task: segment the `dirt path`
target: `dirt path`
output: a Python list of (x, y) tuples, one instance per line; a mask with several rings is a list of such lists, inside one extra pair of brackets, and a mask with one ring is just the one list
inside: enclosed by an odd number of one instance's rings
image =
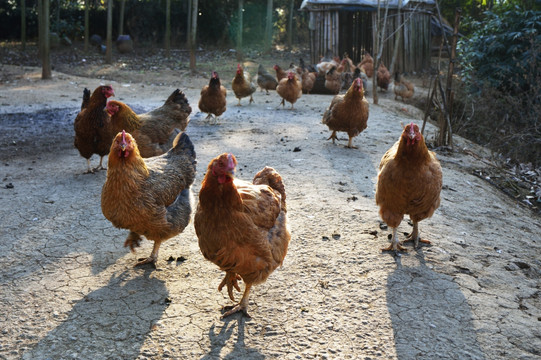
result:
[[(200, 254), (193, 226), (162, 246), (157, 270), (132, 267), (138, 255), (150, 253), (151, 242), (146, 241), (135, 255), (122, 246), (127, 231), (117, 230), (101, 215), (100, 195), (106, 172), (82, 176), (87, 164), (73, 147), (73, 122), (84, 86), (94, 89), (101, 81), (56, 73), (53, 81), (39, 81), (39, 70), (3, 67), (11, 80), (0, 85), (1, 230), (0, 311), (3, 315), (0, 337), (0, 359), (168, 359), (376, 359), (539, 359), (541, 346), (541, 228), (539, 219), (471, 173), (472, 169), (482, 169), (483, 164), (462, 153), (438, 153), (444, 174), (441, 206), (432, 218), (420, 223), (420, 232), (434, 244), (398, 257), (379, 251), (388, 241), (389, 230), (382, 230), (374, 197), (377, 166), (383, 153), (398, 139), (402, 122), (419, 121), (421, 115), (412, 107), (394, 101), (391, 94), (381, 95), (380, 106), (371, 105), (368, 128), (353, 141), (360, 149), (350, 150), (326, 140), (330, 131), (321, 123), (321, 116), (332, 97), (320, 95), (302, 96), (294, 111), (275, 109), (279, 102), (277, 95), (255, 94), (255, 105), (236, 107), (231, 90), (228, 97), (229, 108), (218, 125), (207, 124), (196, 106), (202, 81), (189, 79), (180, 83), (194, 109), (187, 131), (196, 147), (199, 171), (193, 190), (197, 194), (208, 162), (220, 152), (233, 152), (239, 161), (238, 177), (249, 179), (266, 164), (277, 169), (285, 179), (292, 239), (284, 265), (253, 291), (250, 305), (252, 321), (235, 316), (220, 321), (220, 308), (232, 302), (216, 290), (223, 274)], [(142, 111), (161, 104), (174, 87), (113, 83), (118, 98)], [(483, 152), (460, 138), (457, 147)], [(411, 229), (405, 220), (399, 228), (401, 234)], [(434, 135), (435, 127), (428, 126), (428, 139)]]

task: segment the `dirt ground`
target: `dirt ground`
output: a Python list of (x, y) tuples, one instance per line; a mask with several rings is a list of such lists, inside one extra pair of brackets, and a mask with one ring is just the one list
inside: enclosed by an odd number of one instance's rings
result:
[[(41, 81), (39, 67), (2, 65), (0, 88), (0, 219), (1, 251), (0, 312), (3, 316), (0, 338), (0, 359), (479, 359), (541, 359), (541, 218), (473, 174), (486, 168), (486, 150), (458, 137), (455, 151), (438, 151), (443, 170), (442, 204), (432, 218), (420, 222), (420, 233), (433, 244), (396, 256), (379, 250), (388, 244), (390, 231), (380, 221), (374, 198), (377, 169), (382, 154), (399, 138), (402, 123), (421, 122), (422, 113), (412, 106), (395, 100), (392, 91), (381, 93), (379, 106), (371, 103), (368, 128), (353, 140), (358, 149), (345, 149), (347, 135), (342, 134), (338, 145), (326, 140), (330, 134), (320, 118), (333, 97), (326, 95), (303, 95), (292, 110), (278, 108), (279, 95), (256, 92), (254, 104), (237, 107), (232, 91), (228, 92), (228, 108), (217, 125), (207, 122), (197, 107), (201, 87), (207, 82), (204, 76), (189, 76), (186, 71), (166, 69), (125, 72), (110, 66), (88, 66), (82, 76), (54, 70), (52, 80)], [(251, 320), (236, 315), (220, 321), (222, 306), (232, 304), (226, 294), (216, 291), (223, 274), (200, 254), (193, 226), (162, 245), (157, 268), (133, 268), (136, 258), (149, 253), (153, 244), (146, 240), (134, 255), (122, 246), (127, 232), (113, 227), (101, 214), (100, 195), (106, 172), (84, 175), (86, 162), (73, 146), (73, 121), (79, 109), (82, 92), (108, 82), (113, 85), (117, 98), (142, 112), (159, 105), (177, 87), (186, 93), (193, 110), (187, 132), (196, 146), (199, 171), (192, 191), (197, 194), (208, 162), (219, 153), (232, 152), (239, 161), (238, 177), (249, 179), (266, 164), (278, 170), (285, 180), (292, 239), (284, 264), (263, 284), (254, 288), (250, 303)], [(233, 69), (220, 75), (228, 90), (234, 73)], [(437, 130), (428, 123), (425, 135), (429, 142)], [(412, 228), (405, 220), (399, 227), (400, 237)]]

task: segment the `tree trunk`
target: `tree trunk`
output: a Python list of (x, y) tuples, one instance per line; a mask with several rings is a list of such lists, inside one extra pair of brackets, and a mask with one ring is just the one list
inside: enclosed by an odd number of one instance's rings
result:
[(186, 40), (187, 48), (191, 48), (190, 41), (191, 43), (191, 27), (192, 11), (191, 13), (192, 5), (192, 0), (188, 0), (188, 8), (187, 15), (188, 13), (187, 20), (187, 25), (186, 32), (187, 36)]
[[(402, 0), (398, 0), (398, 5), (397, 14), (398, 24), (395, 35), (395, 40), (392, 58), (391, 63), (389, 69), (391, 76), (393, 76), (395, 69), (396, 60), (400, 43), (402, 30), (403, 31), (404, 31), (403, 27), (403, 23), (401, 15), (401, 12)], [(400, 72), (400, 69), (396, 70)]]
[(38, 4), (41, 4), (40, 23), (40, 55), (42, 62), (42, 79), (51, 79), (52, 77), (50, 58), (50, 54), (49, 27), (50, 26), (49, 15), (50, 5), (49, 0), (38, 0)]
[(26, 51), (26, 2), (25, 0), (21, 0), (21, 39), (22, 51)]
[(107, 20), (106, 41), (106, 63), (108, 64), (112, 64), (112, 26), (113, 0), (107, 0)]
[(292, 43), (293, 23), (294, 4), (294, 0), (290, 0), (290, 4), (288, 16), (288, 23), (287, 27), (288, 31), (287, 34), (287, 46), (290, 50), (292, 47)]
[(241, 61), (243, 57), (242, 46), (243, 38), (242, 40), (243, 26), (243, 0), (239, 0), (238, 16), (238, 20), (239, 24), (238, 23), (237, 42), (237, 61)]
[(267, 0), (267, 12), (266, 17), (265, 38), (265, 52), (270, 53), (272, 49), (272, 26), (273, 4), (273, 0)]
[(119, 24), (118, 35), (124, 35), (124, 27), (123, 29), (124, 24), (125, 6), (125, 0), (121, 0), (120, 3), (119, 20)]
[(379, 64), (379, 56), (378, 58), (379, 50), (379, 43), (380, 37), (379, 33), (380, 31), (379, 27), (380, 19), (380, 0), (378, 0), (377, 6), (377, 10), (375, 18), (375, 22), (373, 27), (374, 47), (374, 52), (373, 56), (374, 60), (374, 66), (372, 80), (373, 103), (377, 105), (379, 101), (377, 91), (377, 68)]
[(84, 51), (86, 52), (88, 51), (89, 43), (89, 9), (90, 5), (89, 4), (89, 0), (84, 0)]
[(57, 0), (56, 3), (56, 19), (55, 30), (58, 36), (60, 36), (60, 6), (61, 0)]
[(166, 57), (170, 58), (170, 48), (171, 28), (171, 0), (166, 0), (166, 20), (165, 41), (165, 45)]
[(190, 68), (193, 74), (196, 70), (196, 43), (197, 27), (198, 5), (198, 0), (193, 0), (192, 7), (191, 17), (190, 44)]

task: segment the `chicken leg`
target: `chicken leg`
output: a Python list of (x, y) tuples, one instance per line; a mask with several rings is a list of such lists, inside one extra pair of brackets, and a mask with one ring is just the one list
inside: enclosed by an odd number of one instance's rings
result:
[[(348, 148), (352, 148), (356, 149), (359, 147), (352, 145), (352, 143), (353, 137), (351, 136), (349, 136), (349, 141), (347, 146)], [(334, 139), (333, 140), (334, 142)]]
[(224, 309), (229, 310), (222, 315), (222, 319), (240, 311), (242, 311), (242, 312), (246, 317), (251, 318), (247, 311), (249, 300), (249, 293), (252, 286), (252, 284), (246, 284), (245, 289), (243, 296), (241, 300), (237, 305), (224, 307)]
[(391, 240), (391, 244), (386, 248), (383, 248), (380, 250), (385, 251), (389, 251), (394, 250), (395, 252), (400, 251), (407, 251), (407, 249), (403, 247), (399, 241), (398, 242), (397, 232), (397, 228), (395, 227), (393, 227), (393, 232)]
[(335, 140), (338, 139), (336, 133), (336, 131), (333, 131), (331, 135), (327, 140), (332, 139), (333, 143), (334, 144), (335, 144)]
[(228, 293), (229, 296), (232, 301), (236, 301), (235, 300), (233, 293), (233, 286), (237, 291), (241, 291), (237, 281), (242, 279), (239, 274), (228, 272), (227, 271), (224, 277), (224, 278), (218, 287), (218, 290), (221, 291), (224, 285), (227, 285)]
[[(161, 241), (154, 241), (153, 249), (149, 257), (140, 259), (138, 261), (134, 266), (135, 267), (149, 263), (155, 264), (158, 258), (158, 254), (160, 245), (161, 245)], [(141, 235), (132, 231), (131, 230), (124, 244), (125, 247), (130, 247), (131, 252), (135, 252), (135, 248), (140, 246), (140, 241), (142, 240)]]
[(413, 229), (411, 233), (409, 234), (404, 242), (413, 241), (414, 243), (414, 247), (416, 250), (419, 246), (419, 242), (425, 243), (427, 244), (431, 244), (430, 240), (421, 239), (419, 235), (418, 226), (418, 222), (413, 221)]

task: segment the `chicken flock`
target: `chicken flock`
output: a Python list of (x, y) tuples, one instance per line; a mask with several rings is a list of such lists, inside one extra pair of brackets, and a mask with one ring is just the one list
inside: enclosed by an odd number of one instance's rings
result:
[[(177, 89), (165, 100), (163, 105), (144, 114), (136, 114), (126, 103), (108, 99), (116, 95), (111, 85), (102, 85), (92, 91), (84, 89), (81, 109), (74, 122), (75, 137), (74, 144), (81, 156), (87, 160), (87, 174), (103, 169), (103, 157), (108, 154), (107, 173), (101, 196), (101, 212), (114, 226), (128, 231), (124, 246), (134, 251), (143, 238), (155, 242), (150, 256), (138, 260), (135, 266), (146, 264), (156, 265), (161, 243), (182, 233), (192, 219), (202, 255), (226, 274), (217, 289), (225, 287), (231, 300), (235, 301), (234, 290), (240, 291), (239, 280), (245, 283), (244, 293), (239, 303), (226, 309), (223, 318), (240, 311), (247, 317), (249, 296), (252, 286), (263, 282), (284, 262), (291, 236), (288, 221), (285, 183), (278, 171), (265, 165), (250, 182), (234, 176), (238, 161), (232, 153), (218, 154), (208, 165), (198, 197), (193, 196), (191, 188), (196, 178), (196, 146), (185, 131), (188, 126), (192, 109), (184, 93)], [(254, 101), (252, 96), (258, 87), (267, 94), (274, 89), (282, 99), (279, 106), (289, 102), (292, 110), (296, 101), (304, 94), (310, 94), (319, 78), (334, 96), (320, 121), (333, 131), (329, 139), (338, 140), (336, 132), (347, 132), (349, 140), (346, 148), (356, 148), (351, 141), (368, 127), (369, 104), (365, 96), (368, 77), (375, 74), (373, 60), (368, 53), (357, 67), (346, 54), (342, 60), (334, 58), (324, 59), (315, 66), (306, 66), (301, 58), (299, 67), (291, 64), (287, 71), (275, 64), (276, 78), (260, 64), (255, 84), (240, 63), (230, 85), (240, 107), (242, 98), (249, 98), (249, 105)], [(432, 215), (439, 205), (442, 185), (442, 169), (434, 153), (429, 151), (417, 125), (412, 123), (405, 126), (397, 142), (381, 157), (375, 199), (381, 217), (392, 229), (391, 244), (382, 251), (407, 251), (398, 239), (397, 228), (405, 215), (410, 215), (414, 230), (405, 241), (412, 240), (417, 249), (419, 242), (430, 243), (419, 236), (418, 223)], [(227, 92), (217, 72), (213, 70), (208, 84), (202, 88), (198, 105), (200, 111), (217, 121), (227, 108)], [(413, 85), (396, 73), (394, 84), (395, 97), (410, 98), (413, 94)], [(390, 82), (389, 73), (382, 63), (376, 71), (378, 86), (386, 90)], [(99, 166), (92, 170), (89, 160), (94, 153), (100, 156)], [(348, 90), (343, 94), (337, 94), (343, 89)]]

